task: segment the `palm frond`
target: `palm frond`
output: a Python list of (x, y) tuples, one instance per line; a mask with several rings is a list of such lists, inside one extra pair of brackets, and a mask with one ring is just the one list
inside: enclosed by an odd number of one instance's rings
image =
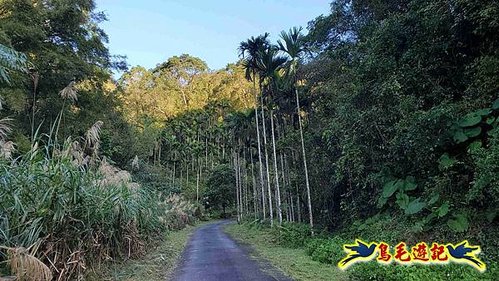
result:
[(286, 57), (278, 55), (278, 49), (271, 47), (265, 50), (261, 50), (258, 54), (258, 60), (256, 61), (257, 69), (259, 70), (260, 74), (263, 78), (270, 78), (281, 68), (282, 68), (287, 61)]
[(293, 60), (299, 58), (300, 56), (305, 50), (303, 42), (304, 38), (301, 32), (303, 28), (299, 27), (292, 27), (288, 32), (282, 31), (280, 35), (280, 39), (278, 42), (279, 50), (288, 54)]
[(257, 61), (259, 58), (259, 54), (270, 47), (270, 44), (268, 40), (269, 33), (265, 33), (256, 37), (252, 37), (246, 41), (241, 42), (239, 48), (239, 55), (243, 60), (243, 65), (245, 68), (245, 75), (247, 80), (252, 81), (256, 78), (252, 77), (261, 70), (258, 69)]
[(0, 82), (5, 81), (3, 82), (10, 83), (9, 70), (19, 71), (26, 71), (26, 64), (27, 60), (25, 55), (10, 48), (0, 43)]

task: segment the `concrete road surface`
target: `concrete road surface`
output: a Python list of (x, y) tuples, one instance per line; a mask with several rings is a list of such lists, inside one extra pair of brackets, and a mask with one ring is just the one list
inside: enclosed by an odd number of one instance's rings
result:
[(236, 242), (223, 232), (223, 226), (232, 222), (228, 221), (221, 221), (202, 226), (197, 229), (192, 236), (185, 249), (180, 262), (173, 274), (172, 281), (243, 281), (291, 280), (265, 261), (258, 261), (250, 257), (248, 253), (249, 248)]

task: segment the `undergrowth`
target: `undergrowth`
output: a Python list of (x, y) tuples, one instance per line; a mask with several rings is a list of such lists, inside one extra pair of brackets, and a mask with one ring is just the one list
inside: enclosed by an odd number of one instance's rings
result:
[(346, 254), (343, 250), (343, 245), (352, 243), (357, 237), (367, 242), (386, 242), (393, 246), (400, 242), (406, 242), (409, 246), (419, 242), (457, 243), (467, 239), (473, 245), (480, 245), (483, 251), (478, 257), (487, 264), (487, 269), (483, 274), (468, 265), (457, 264), (435, 265), (426, 266), (420, 265), (406, 266), (393, 263), (389, 265), (383, 265), (374, 261), (356, 264), (345, 271), (351, 280), (480, 280), (494, 280), (499, 274), (497, 228), (491, 227), (475, 230), (472, 237), (466, 235), (449, 232), (443, 227), (433, 229), (433, 232), (413, 232), (410, 227), (410, 223), (400, 218), (386, 215), (378, 215), (364, 221), (356, 221), (351, 225), (333, 233), (325, 231), (316, 231), (316, 235), (312, 238), (309, 225), (293, 223), (284, 223), (280, 226), (272, 228), (267, 224), (256, 221), (242, 223), (247, 230), (258, 231), (258, 235), (276, 245), (289, 248), (304, 249), (312, 260), (335, 266)]
[[(0, 244), (4, 247), (0, 254), (0, 275), (7, 274), (16, 275), (18, 279), (37, 280), (51, 280), (52, 276), (44, 275), (38, 278), (30, 276), (31, 272), (48, 268), (55, 280), (82, 280), (88, 268), (98, 268), (103, 261), (135, 258), (144, 254), (149, 241), (168, 230), (182, 228), (193, 221), (195, 206), (185, 201), (178, 195), (169, 195), (133, 182), (129, 173), (112, 166), (105, 160), (95, 156), (84, 162), (77, 160), (74, 142), (68, 141), (59, 149), (47, 145), (40, 147), (34, 146), (30, 152), (13, 160), (0, 159)], [(36, 268), (27, 271), (20, 267), (11, 266), (17, 262), (27, 261), (26, 256), (41, 261)]]

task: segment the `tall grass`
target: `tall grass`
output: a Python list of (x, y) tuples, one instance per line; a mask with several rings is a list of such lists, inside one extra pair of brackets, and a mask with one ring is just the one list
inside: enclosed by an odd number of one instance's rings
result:
[[(20, 249), (37, 249), (30, 252), (30, 256), (36, 257), (46, 265), (54, 275), (55, 280), (82, 280), (88, 268), (97, 268), (102, 261), (120, 258), (131, 258), (142, 254), (147, 239), (172, 227), (178, 228), (178, 220), (185, 224), (191, 220), (193, 212), (188, 204), (180, 203), (181, 199), (171, 199), (155, 191), (132, 183), (127, 173), (111, 166), (105, 161), (94, 162), (90, 165), (77, 160), (79, 154), (74, 152), (75, 143), (68, 140), (59, 150), (49, 145), (39, 148), (34, 147), (30, 152), (12, 161), (0, 158), (0, 244), (4, 250), (0, 251), (0, 261), (9, 259), (8, 251), (18, 253)], [(32, 280), (29, 270), (21, 271), (9, 268), (2, 262), (4, 273), (16, 274), (19, 279)]]

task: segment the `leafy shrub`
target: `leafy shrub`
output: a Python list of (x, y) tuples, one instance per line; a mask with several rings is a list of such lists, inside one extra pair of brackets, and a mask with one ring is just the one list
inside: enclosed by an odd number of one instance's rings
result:
[(466, 199), (469, 201), (488, 201), (490, 206), (496, 206), (499, 202), (499, 134), (491, 139), (488, 149), (481, 146), (469, 149), (471, 155), (474, 162), (476, 171), (475, 178), (470, 189), (466, 195)]
[(173, 186), (171, 178), (165, 171), (163, 167), (155, 165), (152, 165), (146, 162), (137, 159), (136, 167), (131, 167), (133, 179), (138, 182), (142, 185), (147, 187), (153, 190), (159, 191), (165, 194), (179, 194), (181, 190), (177, 184)]
[(311, 256), (313, 260), (329, 264), (336, 264), (340, 259), (344, 257), (343, 246), (345, 241), (337, 237), (332, 238), (319, 238), (311, 239), (305, 244), (307, 254)]
[(310, 237), (311, 231), (309, 226), (305, 224), (291, 223), (283, 223), (282, 225), (274, 229), (274, 235), (276, 236), (277, 242), (283, 246), (294, 248), (302, 247), (307, 239)]

